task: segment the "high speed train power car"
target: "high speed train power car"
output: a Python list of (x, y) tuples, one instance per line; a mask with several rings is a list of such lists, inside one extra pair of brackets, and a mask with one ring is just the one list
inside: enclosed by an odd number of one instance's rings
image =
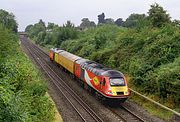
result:
[(119, 101), (124, 102), (130, 95), (130, 91), (129, 91), (127, 82), (125, 76), (120, 72), (116, 70), (111, 69), (104, 66), (103, 65), (93, 61), (88, 60), (70, 53), (66, 51), (58, 49), (59, 48), (52, 48), (49, 53), (50, 60), (55, 62), (59, 65), (63, 67), (63, 68), (71, 73), (83, 84), (86, 89), (89, 89), (102, 99), (121, 100)]

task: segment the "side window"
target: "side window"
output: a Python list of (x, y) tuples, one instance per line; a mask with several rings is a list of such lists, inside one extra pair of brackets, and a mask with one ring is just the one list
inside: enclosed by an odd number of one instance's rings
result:
[(92, 68), (90, 66), (89, 70), (92, 72)]
[(84, 68), (84, 64), (82, 64), (81, 67)]
[(91, 71), (95, 74), (96, 70), (95, 68)]
[(87, 68), (90, 72), (90, 67), (88, 67)]
[(103, 80), (103, 86), (105, 86), (106, 82), (105, 77)]

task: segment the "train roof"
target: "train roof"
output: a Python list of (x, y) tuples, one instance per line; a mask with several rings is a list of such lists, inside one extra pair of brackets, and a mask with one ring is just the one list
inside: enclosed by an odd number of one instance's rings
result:
[(124, 75), (120, 72), (116, 70), (109, 70), (102, 72), (101, 75), (109, 77), (124, 77)]
[(114, 70), (105, 66), (94, 61), (88, 61), (90, 60), (86, 61), (80, 64), (81, 66), (82, 67), (92, 72), (97, 75), (101, 76), (114, 77), (124, 77), (124, 75), (120, 72), (116, 70)]
[(72, 61), (75, 61), (81, 59), (81, 57), (77, 56), (66, 51), (62, 51), (64, 52), (60, 52), (60, 55), (65, 57)]
[(86, 62), (90, 60), (87, 59), (81, 58), (75, 61), (77, 62), (75, 63), (82, 64)]
[(60, 48), (52, 48), (49, 50), (55, 51), (60, 50)]
[(60, 53), (65, 51), (63, 50), (58, 50), (54, 51), (56, 53)]
[(120, 72), (116, 70), (114, 70), (105, 66), (94, 61), (93, 61), (86, 59), (83, 58), (70, 53), (66, 51), (62, 50), (58, 48), (51, 48), (51, 50), (57, 53), (59, 53), (63, 56), (69, 59), (69, 60), (76, 61), (76, 63), (80, 64), (80, 66), (88, 70), (89, 70), (95, 74), (100, 76), (115, 77), (124, 77), (124, 75)]

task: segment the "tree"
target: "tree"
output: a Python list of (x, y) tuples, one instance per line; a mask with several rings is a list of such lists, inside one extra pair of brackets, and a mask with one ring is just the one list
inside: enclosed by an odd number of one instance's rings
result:
[(54, 28), (59, 26), (53, 23), (49, 22), (48, 23), (47, 29), (50, 30), (52, 30)]
[(121, 26), (123, 25), (123, 19), (122, 18), (118, 18), (115, 22), (116, 25)]
[(114, 24), (114, 20), (111, 18), (107, 18), (106, 20), (105, 18), (105, 23), (108, 24)]
[(43, 45), (45, 37), (46, 37), (46, 33), (47, 32), (43, 31), (38, 33), (36, 43), (39, 44)]
[(105, 23), (105, 14), (103, 13), (99, 15), (98, 16), (98, 24), (102, 24)]
[(53, 24), (55, 23), (48, 23), (48, 25), (46, 29), (45, 23), (41, 20), (39, 22), (33, 25), (30, 25), (26, 27), (26, 31), (27, 31), (29, 36), (36, 41), (36, 43), (43, 45), (46, 44), (53, 44), (57, 46), (61, 46), (59, 45), (64, 41), (69, 39), (73, 39), (77, 38), (78, 32), (74, 25), (74, 24), (69, 21), (66, 22), (68, 23), (65, 23), (62, 27), (58, 27), (60, 26)]
[(164, 25), (165, 23), (169, 23), (170, 21), (170, 17), (166, 10), (162, 9), (164, 8), (160, 6), (160, 5), (156, 3), (152, 5), (151, 6), (151, 7), (148, 12), (149, 16), (150, 19), (153, 26), (156, 27), (160, 27)]
[(146, 25), (146, 23), (147, 19), (145, 18), (147, 18), (145, 14), (136, 14), (134, 13), (130, 15), (123, 24), (124, 27), (138, 27), (136, 28), (141, 27), (145, 25)]
[(90, 26), (92, 27), (96, 27), (96, 25), (94, 21), (90, 21)]
[(63, 28), (64, 27), (74, 28), (75, 27), (73, 23), (71, 21), (67, 21), (64, 26), (63, 24)]
[(40, 19), (38, 23), (39, 24), (40, 24), (45, 27), (47, 27), (45, 25), (45, 21), (44, 23), (42, 19)]
[(25, 32), (29, 32), (30, 30), (33, 26), (34, 25), (29, 25), (25, 28)]
[(45, 32), (46, 30), (45, 24), (44, 24), (40, 22), (37, 23), (33, 25), (28, 25), (25, 30), (27, 33), (28, 31), (28, 35), (32, 38), (37, 37), (40, 32)]
[(15, 16), (13, 14), (1, 9), (0, 10), (0, 24), (1, 24), (5, 27), (15, 32), (17, 32), (17, 29), (18, 25), (15, 19)]
[(95, 27), (96, 25), (93, 21), (89, 21), (89, 19), (87, 18), (83, 18), (81, 21), (83, 22), (80, 24), (80, 28), (83, 29), (90, 28), (91, 27)]
[(83, 18), (81, 21), (83, 22), (80, 24), (80, 28), (83, 29), (88, 28), (90, 26), (90, 22), (88, 18)]
[(178, 27), (180, 27), (180, 20), (175, 20), (177, 19), (173, 20), (172, 24), (173, 22), (173, 26), (174, 25)]
[(52, 33), (46, 33), (46, 35), (44, 39), (44, 44), (47, 44), (45, 45), (50, 44), (52, 45), (53, 44)]

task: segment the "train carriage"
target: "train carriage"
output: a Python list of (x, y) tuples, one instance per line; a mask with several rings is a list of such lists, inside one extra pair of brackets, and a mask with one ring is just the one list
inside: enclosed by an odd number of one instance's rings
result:
[(75, 63), (74, 62), (82, 57), (79, 57), (68, 52), (64, 51), (62, 52), (61, 52), (56, 55), (58, 55), (58, 59), (60, 60), (56, 61), (56, 62), (67, 70), (73, 74), (74, 74), (74, 69), (75, 65), (74, 67)]
[(84, 70), (81, 66), (81, 64), (86, 62), (87, 61), (89, 60), (85, 59), (82, 58), (75, 61), (75, 67), (74, 74), (75, 76), (83, 81), (84, 81)]
[(53, 61), (57, 62), (61, 59), (58, 58), (58, 53), (63, 52), (65, 50), (61, 50), (58, 48), (51, 48), (49, 52), (49, 57), (51, 61)]

